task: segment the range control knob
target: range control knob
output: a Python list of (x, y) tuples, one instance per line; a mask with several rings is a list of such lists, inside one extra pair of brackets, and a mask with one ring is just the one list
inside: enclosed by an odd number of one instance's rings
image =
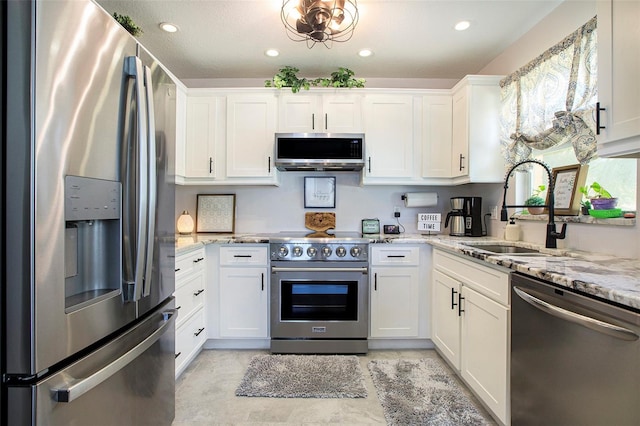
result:
[(330, 247), (328, 246), (324, 246), (323, 248), (322, 246), (321, 252), (324, 257), (329, 257), (332, 253), (332, 251)]
[(314, 258), (315, 257), (317, 252), (317, 248), (315, 247), (309, 247), (307, 250), (307, 254), (310, 258)]
[(300, 257), (302, 255), (303, 251), (303, 249), (299, 246), (295, 246), (293, 249), (293, 256), (298, 257)]
[(289, 252), (286, 246), (280, 246), (278, 252), (279, 257), (284, 258), (288, 255)]
[(355, 246), (351, 248), (350, 252), (351, 256), (356, 258), (359, 257), (362, 252), (362, 250), (359, 246)]
[(336, 248), (336, 255), (339, 257), (344, 257), (346, 254), (346, 249), (342, 246), (338, 246), (340, 247)]

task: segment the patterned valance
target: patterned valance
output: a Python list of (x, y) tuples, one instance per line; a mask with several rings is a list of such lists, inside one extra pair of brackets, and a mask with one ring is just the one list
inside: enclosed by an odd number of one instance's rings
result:
[(577, 160), (584, 165), (596, 155), (597, 142), (595, 136), (595, 125), (594, 114), (597, 98), (597, 20), (595, 16), (579, 29), (520, 69), (500, 81), (502, 106), (501, 115), (501, 143), (507, 167), (529, 158), (534, 150), (543, 150), (568, 142), (572, 143)]

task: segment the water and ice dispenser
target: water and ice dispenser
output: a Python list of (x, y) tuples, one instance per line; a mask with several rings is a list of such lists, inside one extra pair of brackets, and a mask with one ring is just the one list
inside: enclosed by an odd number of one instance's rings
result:
[(65, 312), (71, 312), (95, 302), (121, 293), (121, 234), (121, 182), (74, 176), (65, 176), (65, 250), (64, 254), (65, 270)]

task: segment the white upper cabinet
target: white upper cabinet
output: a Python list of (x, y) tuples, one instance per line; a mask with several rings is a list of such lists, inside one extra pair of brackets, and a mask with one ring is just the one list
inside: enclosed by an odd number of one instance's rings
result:
[(451, 176), (455, 178), (467, 178), (466, 182), (479, 183), (487, 183), (504, 182), (504, 160), (501, 153), (499, 134), (500, 92), (499, 82), (502, 76), (467, 76), (453, 88), (453, 107), (452, 155), (451, 162), (452, 172)]
[(452, 177), (452, 99), (449, 93), (425, 95), (422, 100), (422, 178), (448, 178)]
[(598, 28), (598, 95), (600, 107), (605, 109), (600, 112), (600, 124), (602, 128), (598, 137), (598, 155), (605, 157), (640, 157), (640, 81), (638, 77), (640, 73), (640, 1), (599, 0), (597, 4)]
[(187, 101), (186, 124), (186, 142), (184, 151), (185, 171), (184, 177), (214, 179), (218, 170), (217, 164), (219, 159), (216, 153), (216, 142), (218, 134), (223, 128), (219, 118), (224, 106), (224, 98), (215, 96), (206, 96), (202, 97), (190, 97)]
[(271, 94), (236, 94), (227, 96), (226, 159), (226, 175), (229, 180), (236, 178), (251, 179), (260, 178), (275, 182), (276, 172), (273, 164), (274, 142), (274, 135), (276, 131), (277, 103), (276, 97)]
[(410, 179), (414, 174), (414, 167), (413, 163), (415, 154), (414, 118), (413, 95), (380, 95), (367, 95), (364, 100), (363, 110), (364, 114), (366, 161), (363, 181), (366, 185), (380, 179), (393, 183), (393, 179), (402, 178)]
[(307, 94), (280, 94), (279, 99), (279, 112), (278, 131), (285, 133), (353, 133), (362, 131), (362, 119), (361, 94), (341, 94), (315, 93)]

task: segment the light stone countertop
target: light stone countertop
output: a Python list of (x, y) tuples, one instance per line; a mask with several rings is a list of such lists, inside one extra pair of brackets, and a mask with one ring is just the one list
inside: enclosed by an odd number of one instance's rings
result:
[[(425, 244), (506, 268), (565, 287), (623, 305), (640, 311), (640, 259), (629, 259), (608, 255), (560, 249), (547, 249), (540, 245), (523, 242), (514, 243), (521, 247), (533, 248), (548, 256), (536, 256), (495, 254), (465, 245), (467, 243), (515, 244), (491, 237), (469, 238), (441, 235), (402, 234), (397, 236), (383, 235), (374, 235), (368, 236), (370, 243), (416, 244)], [(244, 243), (268, 243), (271, 234), (199, 234), (176, 237), (176, 255), (184, 253), (206, 244), (217, 243), (227, 244)]]

